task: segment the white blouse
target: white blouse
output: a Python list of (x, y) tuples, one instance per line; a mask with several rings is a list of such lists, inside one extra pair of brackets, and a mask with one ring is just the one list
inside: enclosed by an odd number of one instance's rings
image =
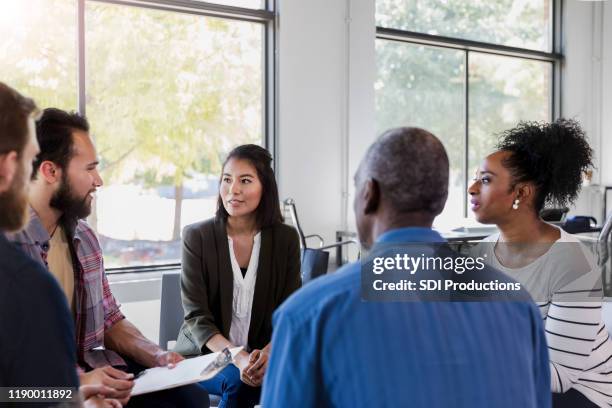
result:
[(255, 235), (249, 264), (244, 278), (234, 252), (233, 243), (232, 239), (228, 235), (229, 250), (231, 263), (233, 274), (233, 290), (232, 317), (229, 336), (230, 341), (233, 345), (238, 346), (248, 347), (248, 336), (251, 318), (251, 313), (256, 281), (261, 241), (261, 231)]

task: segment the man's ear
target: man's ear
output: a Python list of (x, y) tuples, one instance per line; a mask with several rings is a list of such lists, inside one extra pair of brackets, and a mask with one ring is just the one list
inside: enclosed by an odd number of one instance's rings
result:
[(61, 179), (61, 169), (51, 161), (43, 161), (40, 165), (38, 171), (39, 176), (47, 182), (47, 183), (52, 184)]
[(367, 180), (363, 190), (364, 197), (364, 213), (367, 214), (375, 213), (380, 205), (380, 188), (379, 183), (374, 178)]
[(16, 151), (12, 151), (5, 154), (0, 155), (0, 193), (5, 193), (3, 192), (8, 191), (12, 184), (19, 165), (20, 165), (18, 156)]

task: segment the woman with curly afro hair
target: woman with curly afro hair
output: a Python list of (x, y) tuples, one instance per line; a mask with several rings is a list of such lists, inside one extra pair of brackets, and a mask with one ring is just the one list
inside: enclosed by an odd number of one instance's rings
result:
[(479, 222), (497, 225), (499, 232), (487, 238), (478, 250), (493, 266), (514, 278), (529, 292), (540, 308), (545, 328), (549, 354), (554, 408), (610, 406), (612, 401), (612, 343), (601, 317), (602, 289), (599, 272), (591, 254), (577, 238), (542, 220), (539, 214), (545, 205), (565, 206), (575, 201), (581, 188), (583, 172), (593, 167), (592, 152), (584, 133), (576, 121), (560, 119), (552, 123), (524, 122), (502, 134), (496, 151), (486, 157), (478, 170), (473, 183), (468, 190), (471, 197), (471, 208)]

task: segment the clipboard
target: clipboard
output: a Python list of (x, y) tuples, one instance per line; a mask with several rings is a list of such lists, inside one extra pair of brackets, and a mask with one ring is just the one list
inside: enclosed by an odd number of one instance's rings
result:
[(174, 368), (160, 367), (156, 367), (145, 370), (137, 375), (131, 396), (134, 396), (164, 390), (195, 383), (209, 379), (213, 377), (224, 368), (233, 362), (236, 355), (241, 351), (243, 347), (237, 347), (230, 349), (227, 348), (220, 352), (212, 353), (184, 360), (178, 363)]

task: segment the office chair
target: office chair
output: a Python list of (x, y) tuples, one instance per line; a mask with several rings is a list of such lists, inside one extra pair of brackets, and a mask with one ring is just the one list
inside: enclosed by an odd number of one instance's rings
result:
[(565, 221), (566, 216), (569, 211), (569, 207), (564, 207), (562, 208), (545, 208), (540, 211), (540, 215), (543, 220), (549, 222), (561, 222)]
[(167, 350), (169, 341), (176, 341), (178, 333), (183, 321), (183, 312), (180, 289), (180, 271), (173, 272), (164, 272), (162, 276), (161, 288), (160, 307), (159, 345), (162, 349)]
[[(299, 237), (301, 250), (301, 265), (302, 283), (304, 284), (315, 278), (326, 274), (328, 269), (329, 257), (327, 250), (334, 249), (341, 246), (352, 244), (360, 245), (356, 240), (349, 240), (337, 242), (329, 245), (324, 245), (324, 239), (318, 234), (305, 235), (301, 227), (297, 213), (295, 202), (292, 198), (286, 198), (283, 202), (286, 209), (288, 209), (294, 227), (295, 227)], [(311, 238), (317, 238), (319, 241), (319, 246), (315, 248), (309, 248), (306, 241)]]

